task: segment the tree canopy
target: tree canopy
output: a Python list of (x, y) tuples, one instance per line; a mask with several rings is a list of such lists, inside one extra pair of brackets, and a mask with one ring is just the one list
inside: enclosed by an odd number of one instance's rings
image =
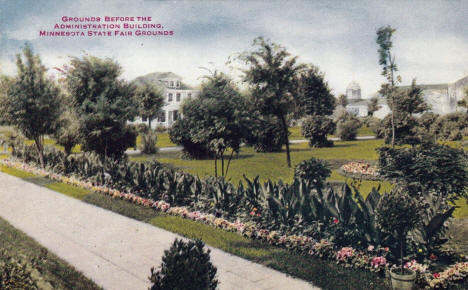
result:
[(310, 64), (305, 71), (301, 73), (299, 80), (299, 98), (304, 108), (305, 114), (309, 115), (330, 115), (332, 114), (336, 104), (334, 96), (332, 95), (327, 83), (324, 78), (324, 74), (320, 72), (318, 68)]
[(69, 91), (74, 101), (79, 118), (80, 128), (80, 132), (83, 138), (82, 143), (84, 150), (93, 151), (103, 156), (120, 157), (128, 147), (134, 146), (136, 137), (136, 133), (126, 124), (126, 120), (133, 120), (137, 112), (133, 96), (136, 88), (119, 78), (121, 74), (121, 67), (117, 63), (110, 59), (102, 59), (91, 56), (86, 56), (80, 59), (75, 57), (71, 59), (71, 66), (67, 73), (66, 79)]
[(288, 132), (288, 124), (286, 118), (287, 114), (293, 111), (296, 102), (298, 98), (298, 79), (299, 73), (306, 67), (297, 63), (297, 57), (291, 57), (290, 53), (283, 47), (261, 37), (257, 37), (253, 43), (254, 49), (243, 53), (240, 58), (249, 67), (243, 71), (244, 73), (244, 81), (250, 84), (255, 105), (262, 114), (276, 116), (280, 121), (282, 125), (282, 130), (285, 140), (288, 167), (291, 167)]
[(148, 125), (151, 129), (151, 121), (157, 117), (158, 113), (160, 113), (162, 108), (164, 105), (164, 98), (162, 89), (157, 87), (147, 82), (137, 86), (135, 97), (138, 105), (138, 112), (142, 117), (146, 117), (148, 120)]
[(16, 63), (18, 72), (14, 80), (9, 81), (5, 79), (2, 83), (9, 83), (2, 111), (4, 121), (18, 129), (26, 138), (34, 140), (35, 146), (39, 156), (41, 166), (44, 167), (43, 152), (43, 141), (44, 135), (52, 134), (56, 132), (59, 126), (58, 120), (61, 113), (60, 94), (60, 90), (56, 84), (46, 76), (46, 69), (41, 63), (39, 55), (34, 55), (31, 47), (25, 46), (23, 50), (23, 57), (18, 53)]

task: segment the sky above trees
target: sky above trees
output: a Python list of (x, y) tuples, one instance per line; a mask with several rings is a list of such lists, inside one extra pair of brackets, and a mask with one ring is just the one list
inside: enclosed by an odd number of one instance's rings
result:
[[(86, 54), (113, 58), (121, 64), (124, 70), (123, 77), (130, 80), (138, 76), (155, 71), (172, 71), (182, 76), (186, 82), (196, 85), (204, 73), (199, 67), (206, 67), (236, 75), (226, 63), (228, 57), (251, 48), (252, 40), (260, 35), (284, 46), (294, 55), (299, 55), (299, 62), (313, 63), (323, 71), (335, 95), (341, 94), (353, 79), (360, 83), (364, 98), (377, 91), (384, 79), (380, 74), (376, 41), (376, 31), (380, 26), (389, 25), (397, 29), (393, 39), (396, 58), (404, 84), (410, 84), (413, 77), (417, 78), (418, 83), (441, 83), (452, 82), (468, 74), (468, 17), (468, 1), (350, 1), (330, 1), (276, 1), (106, 1), (105, 5), (98, 1), (75, 1), (0, 0), (0, 73), (11, 75), (16, 73), (15, 56), (26, 42), (31, 44), (35, 52), (40, 54), (43, 63), (49, 67), (60, 66), (69, 61), (68, 56), (82, 56)], [(155, 23), (162, 23), (166, 29), (175, 31), (171, 37), (116, 37), (101, 38), (79, 37), (39, 37), (39, 30), (52, 30), (55, 23), (61, 23), (61, 16), (151, 16)]]

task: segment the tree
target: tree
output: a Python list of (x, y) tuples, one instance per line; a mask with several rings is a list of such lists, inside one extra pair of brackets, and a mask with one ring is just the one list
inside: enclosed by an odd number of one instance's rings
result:
[(374, 116), (372, 115), (382, 107), (379, 105), (378, 104), (378, 98), (376, 97), (372, 97), (369, 101), (367, 105), (368, 111), (368, 115), (370, 116)]
[(4, 107), (5, 113), (6, 123), (13, 126), (21, 132), (26, 138), (34, 140), (35, 147), (37, 151), (42, 168), (44, 168), (44, 158), (43, 154), (44, 146), (44, 135), (52, 134), (56, 132), (59, 126), (59, 117), (61, 113), (60, 98), (60, 90), (54, 82), (46, 77), (46, 69), (41, 63), (40, 56), (34, 55), (32, 50), (28, 45), (23, 50), (24, 60), (18, 53), (16, 63), (18, 71), (17, 75), (8, 88)]
[(402, 91), (398, 93), (398, 97), (395, 98), (395, 109), (397, 112), (404, 113), (411, 115), (419, 113), (423, 113), (429, 109), (429, 107), (423, 98), (422, 89), (416, 85), (416, 81), (417, 80), (413, 79), (410, 88)]
[(111, 59), (102, 59), (91, 56), (86, 56), (81, 59), (76, 57), (71, 59), (71, 66), (67, 72), (66, 78), (69, 91), (74, 100), (75, 108), (79, 117), (80, 131), (83, 138), (83, 149), (87, 151), (94, 151), (102, 156), (117, 158), (124, 154), (125, 150), (135, 144), (136, 132), (126, 124), (127, 120), (133, 120), (137, 112), (134, 100), (135, 88), (120, 78), (121, 72), (121, 67)]
[(314, 147), (329, 147), (333, 145), (333, 141), (327, 140), (327, 135), (333, 134), (336, 128), (336, 125), (331, 118), (321, 115), (312, 115), (305, 119), (302, 125), (302, 135), (309, 140), (309, 146)]
[(255, 100), (255, 106), (265, 115), (272, 115), (277, 117), (281, 122), (283, 135), (285, 136), (286, 156), (288, 167), (291, 167), (291, 161), (289, 145), (288, 128), (286, 117), (288, 113), (292, 112), (297, 96), (298, 73), (302, 71), (305, 66), (296, 64), (297, 57), (291, 57), (285, 48), (262, 38), (258, 36), (253, 43), (255, 50), (243, 53), (240, 58), (250, 67), (244, 71), (244, 81), (250, 84), (252, 88), (252, 94)]
[[(188, 100), (182, 107), (183, 118), (179, 119), (188, 129), (188, 133), (191, 143), (198, 144), (203, 147), (214, 153), (215, 160), (215, 176), (218, 175), (217, 165), (218, 157), (221, 161), (221, 175), (226, 176), (234, 153), (238, 153), (240, 149), (240, 145), (247, 137), (246, 135), (249, 130), (250, 117), (246, 108), (245, 101), (229, 78), (225, 74), (214, 72), (212, 76), (208, 76), (206, 81), (202, 84), (202, 88), (199, 97), (194, 99)], [(225, 152), (231, 148), (231, 154), (225, 169)]]
[(396, 82), (399, 82), (399, 77), (395, 78), (395, 72), (397, 71), (397, 67), (395, 61), (395, 57), (391, 51), (393, 44), (391, 38), (393, 34), (396, 30), (390, 26), (386, 26), (378, 29), (377, 33), (377, 37), (376, 41), (379, 47), (378, 51), (379, 55), (379, 63), (382, 67), (382, 75), (386, 77), (387, 83), (382, 85), (380, 92), (382, 95), (386, 97), (387, 101), (392, 113), (391, 114), (392, 137), (391, 141), (392, 147), (393, 149), (395, 145), (395, 122), (394, 118), (395, 106), (395, 102)]
[(335, 107), (335, 99), (330, 90), (327, 83), (324, 78), (324, 74), (320, 72), (318, 68), (312, 65), (309, 65), (306, 70), (301, 73), (299, 81), (299, 93), (298, 98), (302, 103), (306, 115), (331, 115)]
[(358, 130), (361, 126), (361, 124), (357, 117), (356, 118), (353, 114), (346, 111), (343, 111), (338, 117), (336, 121), (337, 123), (337, 135), (342, 141), (346, 141), (355, 140), (357, 135)]
[(161, 89), (149, 83), (144, 83), (137, 87), (135, 96), (138, 107), (139, 114), (143, 117), (148, 118), (148, 125), (151, 129), (151, 121), (157, 117), (158, 113), (160, 113), (162, 108), (164, 104), (164, 98), (163, 93)]
[(348, 104), (348, 100), (346, 95), (345, 94), (341, 94), (338, 98), (337, 103), (337, 105), (342, 106), (344, 109)]

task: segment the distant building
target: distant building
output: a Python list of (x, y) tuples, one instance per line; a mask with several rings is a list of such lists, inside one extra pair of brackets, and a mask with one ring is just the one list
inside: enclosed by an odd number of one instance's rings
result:
[[(428, 105), (430, 106), (430, 111), (442, 115), (460, 111), (465, 111), (467, 110), (457, 105), (458, 101), (462, 100), (464, 96), (464, 91), (468, 85), (468, 75), (452, 83), (444, 84), (423, 84), (418, 86), (422, 88), (423, 97)], [(383, 118), (392, 111), (391, 110), (386, 103), (386, 99), (377, 92), (373, 95), (378, 97), (380, 105), (382, 106), (380, 110), (374, 113), (374, 117)], [(410, 86), (402, 86), (401, 89), (406, 89)]]
[(347, 86), (346, 91), (346, 95), (348, 100), (360, 100), (361, 98), (361, 89), (358, 83), (354, 81), (353, 81)]
[(360, 86), (357, 82), (353, 81), (347, 86), (346, 91), (346, 96), (348, 100), (348, 104), (345, 109), (349, 112), (357, 116), (362, 117), (367, 116), (368, 112), (367, 104), (367, 100), (362, 99), (361, 94), (361, 88)]
[[(184, 100), (198, 97), (200, 92), (183, 83), (181, 77), (171, 72), (155, 72), (136, 78), (135, 81), (138, 84), (149, 83), (154, 85), (163, 89), (165, 101), (165, 104), (160, 115), (156, 119), (152, 120), (151, 126), (154, 128), (158, 126), (171, 127), (174, 122), (180, 117), (180, 106)], [(149, 121), (144, 117), (138, 117), (133, 123), (146, 123)]]

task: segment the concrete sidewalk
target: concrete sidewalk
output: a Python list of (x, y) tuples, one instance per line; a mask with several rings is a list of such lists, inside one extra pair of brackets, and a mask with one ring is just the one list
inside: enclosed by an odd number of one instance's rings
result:
[[(105, 289), (146, 289), (150, 286), (148, 278), (151, 267), (159, 267), (164, 250), (169, 248), (174, 239), (179, 236), (161, 229), (114, 213), (74, 199), (6, 174), (0, 173), (0, 215), (18, 229), (24, 232), (54, 253), (65, 260)], [(304, 281), (292, 278), (284, 274), (266, 267), (229, 254), (217, 249), (211, 248), (212, 263), (218, 268), (219, 289), (319, 289)]]

